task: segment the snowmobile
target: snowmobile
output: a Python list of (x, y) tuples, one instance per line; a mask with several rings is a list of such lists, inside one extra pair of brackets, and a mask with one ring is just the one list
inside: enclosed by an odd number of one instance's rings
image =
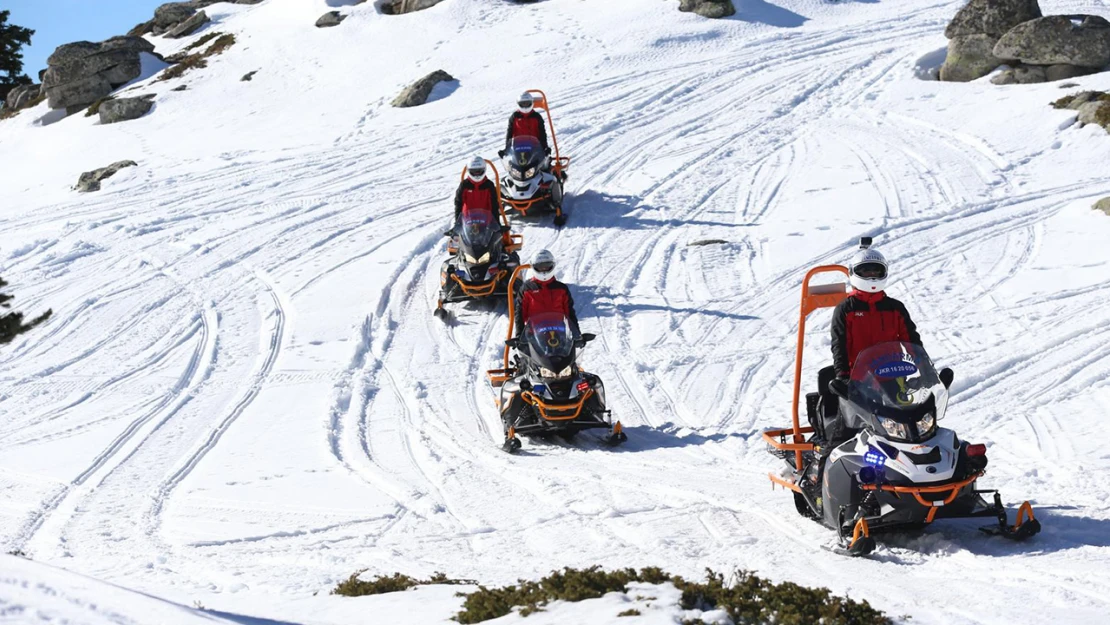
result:
[(628, 439), (619, 421), (613, 422), (607, 406), (604, 385), (599, 377), (583, 370), (577, 363), (577, 352), (596, 337), (584, 332), (579, 340), (574, 340), (568, 320), (560, 313), (538, 314), (527, 320), (521, 336), (513, 338), (515, 282), (519, 272), (531, 266), (523, 265), (514, 272), (509, 291), (509, 338), (505, 341), (504, 368), (488, 371), (491, 386), (500, 389), (499, 405), (505, 437), (503, 449), (512, 454), (523, 446), (519, 437), (558, 435), (568, 439), (583, 430), (603, 428), (609, 430), (604, 442), (614, 446)]
[(490, 210), (466, 208), (460, 218), (460, 232), (448, 242), (449, 257), (442, 265), (440, 274), (441, 292), (435, 312), (436, 317), (446, 321), (450, 316), (444, 304), (506, 296), (509, 279), (520, 262), (518, 252), (523, 244), (523, 236), (510, 233), (507, 218), (499, 221)]
[(785, 460), (789, 468), (781, 474), (770, 473), (771, 481), (792, 491), (798, 513), (838, 531), (837, 553), (864, 557), (876, 548), (873, 532), (918, 530), (938, 519), (977, 517), (995, 518), (996, 523), (980, 529), (986, 533), (1020, 541), (1039, 533), (1040, 526), (1028, 501), (1019, 506), (1015, 524), (1011, 525), (998, 491), (978, 489), (977, 483), (987, 467), (986, 445), (961, 441), (954, 431), (937, 425), (944, 415), (953, 374), (949, 368), (938, 372), (922, 346), (902, 342), (882, 343), (863, 351), (857, 358), (847, 381), (835, 379), (831, 366), (819, 371), (818, 391), (805, 396), (809, 427), (800, 425), (799, 404), (806, 317), (816, 309), (834, 307), (847, 296), (846, 284), (810, 285), (814, 275), (839, 272), (848, 275), (846, 267), (833, 265), (813, 268), (804, 279), (796, 358), (793, 406), (793, 427), (764, 431), (763, 438), (774, 455)]
[(515, 210), (523, 217), (542, 211), (551, 211), (555, 213), (554, 222), (556, 226), (563, 226), (567, 220), (562, 208), (564, 195), (563, 186), (567, 177), (566, 171), (571, 159), (561, 155), (549, 106), (546, 95), (541, 90), (528, 90), (534, 97), (534, 108), (546, 112), (555, 157), (549, 159), (536, 137), (516, 137), (504, 157), (507, 162), (507, 173), (499, 180), (506, 207)]

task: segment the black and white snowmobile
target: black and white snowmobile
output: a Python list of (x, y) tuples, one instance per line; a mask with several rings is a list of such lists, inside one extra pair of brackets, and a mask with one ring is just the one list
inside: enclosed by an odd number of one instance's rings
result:
[(501, 180), (501, 193), (507, 207), (516, 210), (522, 217), (539, 212), (555, 212), (555, 225), (562, 225), (565, 221), (562, 211), (563, 193), (562, 181), (548, 166), (548, 158), (535, 137), (516, 137), (513, 141), (505, 157), (507, 161), (507, 171)]
[(542, 148), (537, 138), (520, 136), (514, 139), (504, 157), (507, 162), (507, 172), (501, 179), (500, 189), (506, 207), (515, 210), (522, 216), (543, 212), (555, 212), (554, 222), (556, 226), (563, 226), (567, 219), (563, 211), (564, 187), (571, 158), (561, 155), (558, 140), (547, 97), (542, 90), (532, 89), (526, 93), (531, 94), (534, 110), (543, 112), (546, 116), (554, 155), (549, 157)]
[[(577, 342), (573, 337), (569, 321), (561, 313), (542, 313), (528, 319), (520, 337), (506, 339), (506, 368), (489, 372), (491, 384), (500, 388), (499, 405), (505, 438), (503, 449), (512, 454), (521, 448), (520, 437), (559, 435), (569, 439), (582, 430), (605, 428), (608, 432), (604, 441), (614, 446), (628, 440), (619, 421), (614, 422), (607, 407), (604, 385), (599, 377), (581, 369), (577, 361), (577, 352), (596, 337), (585, 332)], [(511, 292), (509, 319), (513, 319), (513, 297)]]
[(922, 346), (902, 342), (882, 343), (863, 351), (857, 358), (848, 381), (834, 380), (831, 367), (821, 371), (818, 384), (827, 390), (805, 396), (810, 427), (800, 427), (798, 412), (804, 318), (816, 308), (834, 306), (847, 295), (844, 285), (809, 286), (813, 273), (844, 269), (833, 265), (812, 271), (803, 285), (803, 303), (796, 368), (794, 428), (765, 431), (763, 439), (771, 445), (773, 454), (787, 461), (788, 471), (770, 475), (772, 481), (793, 491), (797, 512), (838, 531), (838, 552), (856, 556), (867, 555), (877, 546), (871, 533), (920, 529), (938, 519), (989, 517), (997, 522), (981, 530), (1019, 541), (1039, 533), (1040, 525), (1027, 501), (1020, 506), (1015, 525), (1008, 524), (1007, 512), (997, 491), (980, 490), (977, 483), (987, 467), (986, 446), (961, 441), (953, 430), (937, 426), (945, 412), (953, 373), (948, 368), (938, 373)]
[(441, 290), (435, 316), (445, 320), (450, 316), (444, 304), (505, 296), (509, 279), (520, 263), (518, 253), (520, 237), (514, 237), (508, 233), (508, 226), (499, 222), (488, 209), (464, 209), (460, 219), (459, 230), (447, 245), (450, 256), (441, 266)]

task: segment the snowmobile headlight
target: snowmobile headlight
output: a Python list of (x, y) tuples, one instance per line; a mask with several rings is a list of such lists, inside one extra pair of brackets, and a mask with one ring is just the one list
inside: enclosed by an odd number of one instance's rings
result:
[(476, 261), (477, 263), (482, 264), (487, 263), (490, 259), (490, 253), (486, 252), (483, 256)]
[(468, 263), (473, 264), (478, 264), (480, 261), (476, 258), (468, 254), (464, 253), (464, 256)]
[(877, 416), (878, 422), (886, 432), (886, 433), (895, 438), (905, 440), (908, 436), (908, 430), (906, 425), (892, 420)]
[(935, 412), (929, 412), (921, 419), (916, 424), (919, 437), (924, 437), (932, 433), (936, 425)]
[(569, 377), (572, 373), (572, 366), (569, 365), (562, 370), (558, 372), (542, 367), (540, 367), (540, 373), (542, 377), (550, 379), (560, 379)]
[(532, 178), (535, 174), (536, 172), (536, 168), (534, 167), (526, 171), (524, 175), (524, 179), (528, 179)]
[(513, 167), (510, 168), (510, 173), (513, 178), (520, 180), (524, 180), (525, 178), (523, 170)]

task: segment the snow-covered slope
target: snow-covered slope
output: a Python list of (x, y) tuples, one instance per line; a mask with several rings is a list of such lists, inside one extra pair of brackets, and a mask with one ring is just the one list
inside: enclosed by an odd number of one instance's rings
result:
[[(1075, 114), (1046, 106), (1065, 92), (1055, 84), (1007, 87), (922, 81), (914, 67), (944, 46), (943, 29), (960, 1), (739, 0), (736, 18), (713, 21), (677, 12), (674, 0), (551, 0), (519, 6), (496, 0), (455, 0), (406, 16), (379, 16), (371, 3), (341, 9), (351, 15), (339, 28), (315, 29), (326, 0), (269, 0), (257, 6), (212, 5), (213, 24), (190, 40), (157, 44), (169, 54), (206, 32), (235, 32), (238, 45), (178, 81), (139, 83), (133, 93), (158, 93), (155, 110), (144, 119), (103, 127), (80, 115), (42, 127), (43, 107), (0, 124), (0, 271), (28, 313), (52, 306), (55, 318), (0, 351), (0, 548), (175, 602), (293, 622), (354, 622), (363, 609), (336, 597), (312, 597), (356, 570), (452, 575), (501, 584), (566, 565), (658, 566), (696, 578), (704, 567), (751, 569), (771, 579), (831, 587), (919, 623), (1095, 622), (1110, 601), (1110, 460), (1104, 426), (1110, 401), (1110, 219), (1089, 207), (1110, 192), (1110, 140), (1101, 129), (1068, 127)], [(975, 523), (949, 523), (887, 542), (872, 560), (847, 560), (822, 550), (832, 533), (796, 515), (789, 495), (769, 489), (766, 473), (779, 467), (760, 442), (759, 431), (788, 423), (799, 279), (814, 264), (844, 261), (866, 233), (894, 263), (891, 293), (908, 304), (934, 358), (958, 372), (946, 426), (991, 448), (987, 484), (1011, 503), (1032, 499), (1045, 531), (1021, 546), (979, 536)], [(505, 311), (459, 308), (456, 326), (432, 318), (454, 183), (468, 156), (496, 154), (516, 94), (536, 86), (552, 97), (561, 146), (571, 157), (567, 227), (524, 222), (525, 251), (554, 250), (587, 331), (598, 333), (583, 362), (606, 381), (610, 405), (628, 429), (629, 445), (611, 452), (595, 443), (528, 444), (517, 458), (499, 452), (500, 424), (483, 371), (497, 365)], [(394, 110), (387, 102), (410, 81), (441, 67), (461, 80), (454, 93), (420, 108)], [(80, 173), (124, 158), (138, 161), (87, 196), (68, 190)], [(827, 314), (814, 315), (806, 375), (828, 360)], [(1107, 0), (1044, 0), (1045, 12), (1110, 14)], [(448, 590), (424, 620), (447, 619), (458, 604)], [(1075, 80), (1085, 88), (1110, 89), (1110, 73)], [(378, 622), (416, 622), (408, 612)]]

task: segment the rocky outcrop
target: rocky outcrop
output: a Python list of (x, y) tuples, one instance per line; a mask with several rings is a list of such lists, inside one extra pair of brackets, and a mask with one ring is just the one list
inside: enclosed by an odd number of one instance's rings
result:
[(970, 0), (967, 5), (960, 9), (945, 29), (945, 36), (950, 39), (963, 36), (983, 34), (993, 36), (996, 40), (1012, 28), (1022, 23), (1043, 16), (1037, 0)]
[(148, 95), (139, 97), (114, 99), (103, 102), (100, 106), (98, 111), (101, 124), (110, 124), (137, 119), (145, 115), (152, 109), (154, 96)]
[(1003, 35), (993, 50), (995, 55), (1004, 58), (1017, 59), (1027, 64), (1038, 65), (1064, 64), (1092, 68), (1102, 68), (1110, 64), (1110, 22), (1098, 16), (1067, 16), (1060, 15), (1039, 18), (1019, 24)]
[(47, 60), (48, 68), (44, 76), (43, 88), (49, 100), (50, 107), (56, 109), (64, 108), (72, 112), (108, 95), (115, 89), (138, 77), (141, 73), (140, 52), (154, 53), (154, 46), (141, 37), (115, 37), (102, 43), (80, 42), (62, 45)]
[(683, 12), (692, 12), (698, 15), (709, 18), (721, 18), (731, 16), (737, 12), (731, 0), (680, 0), (679, 10)]
[(198, 30), (204, 25), (211, 21), (204, 10), (196, 12), (189, 18), (178, 24), (169, 30), (165, 35), (168, 38), (181, 38), (192, 34)]
[(1028, 66), (1020, 65), (1013, 68), (1007, 69), (992, 78), (991, 83), (998, 85), (1021, 84), (1034, 84), (1046, 82), (1046, 68), (1039, 66)]
[(153, 22), (153, 28), (154, 34), (159, 35), (170, 30), (170, 29), (192, 17), (197, 11), (196, 7), (190, 2), (172, 2), (160, 6), (155, 10)]
[(317, 28), (324, 28), (338, 26), (347, 17), (338, 11), (330, 11), (319, 18), (315, 24)]
[(940, 70), (940, 77), (941, 81), (962, 82), (972, 81), (987, 75), (1004, 62), (993, 54), (995, 38), (987, 34), (960, 35), (949, 41), (947, 57)]
[(136, 162), (128, 160), (126, 161), (120, 161), (103, 168), (81, 174), (77, 186), (74, 188), (79, 192), (94, 192), (100, 190), (102, 181), (114, 175), (123, 168), (137, 166)]
[(453, 77), (443, 70), (438, 70), (417, 81), (408, 87), (396, 98), (392, 102), (392, 106), (401, 108), (417, 106), (426, 103), (434, 87), (441, 82), (451, 82), (455, 80)]
[(1077, 107), (1078, 115), (1077, 120), (1082, 127), (1088, 124), (1099, 124), (1102, 118), (1101, 115), (1105, 115), (1103, 108), (1110, 112), (1110, 101), (1094, 100), (1083, 103)]
[(10, 111), (17, 111), (27, 107), (33, 102), (40, 98), (42, 90), (42, 85), (35, 84), (33, 85), (21, 85), (14, 88), (9, 92), (5, 101), (5, 108)]
[(413, 12), (430, 8), (442, 2), (442, 0), (394, 0), (384, 3), (381, 7), (381, 13), (391, 15), (398, 15)]

